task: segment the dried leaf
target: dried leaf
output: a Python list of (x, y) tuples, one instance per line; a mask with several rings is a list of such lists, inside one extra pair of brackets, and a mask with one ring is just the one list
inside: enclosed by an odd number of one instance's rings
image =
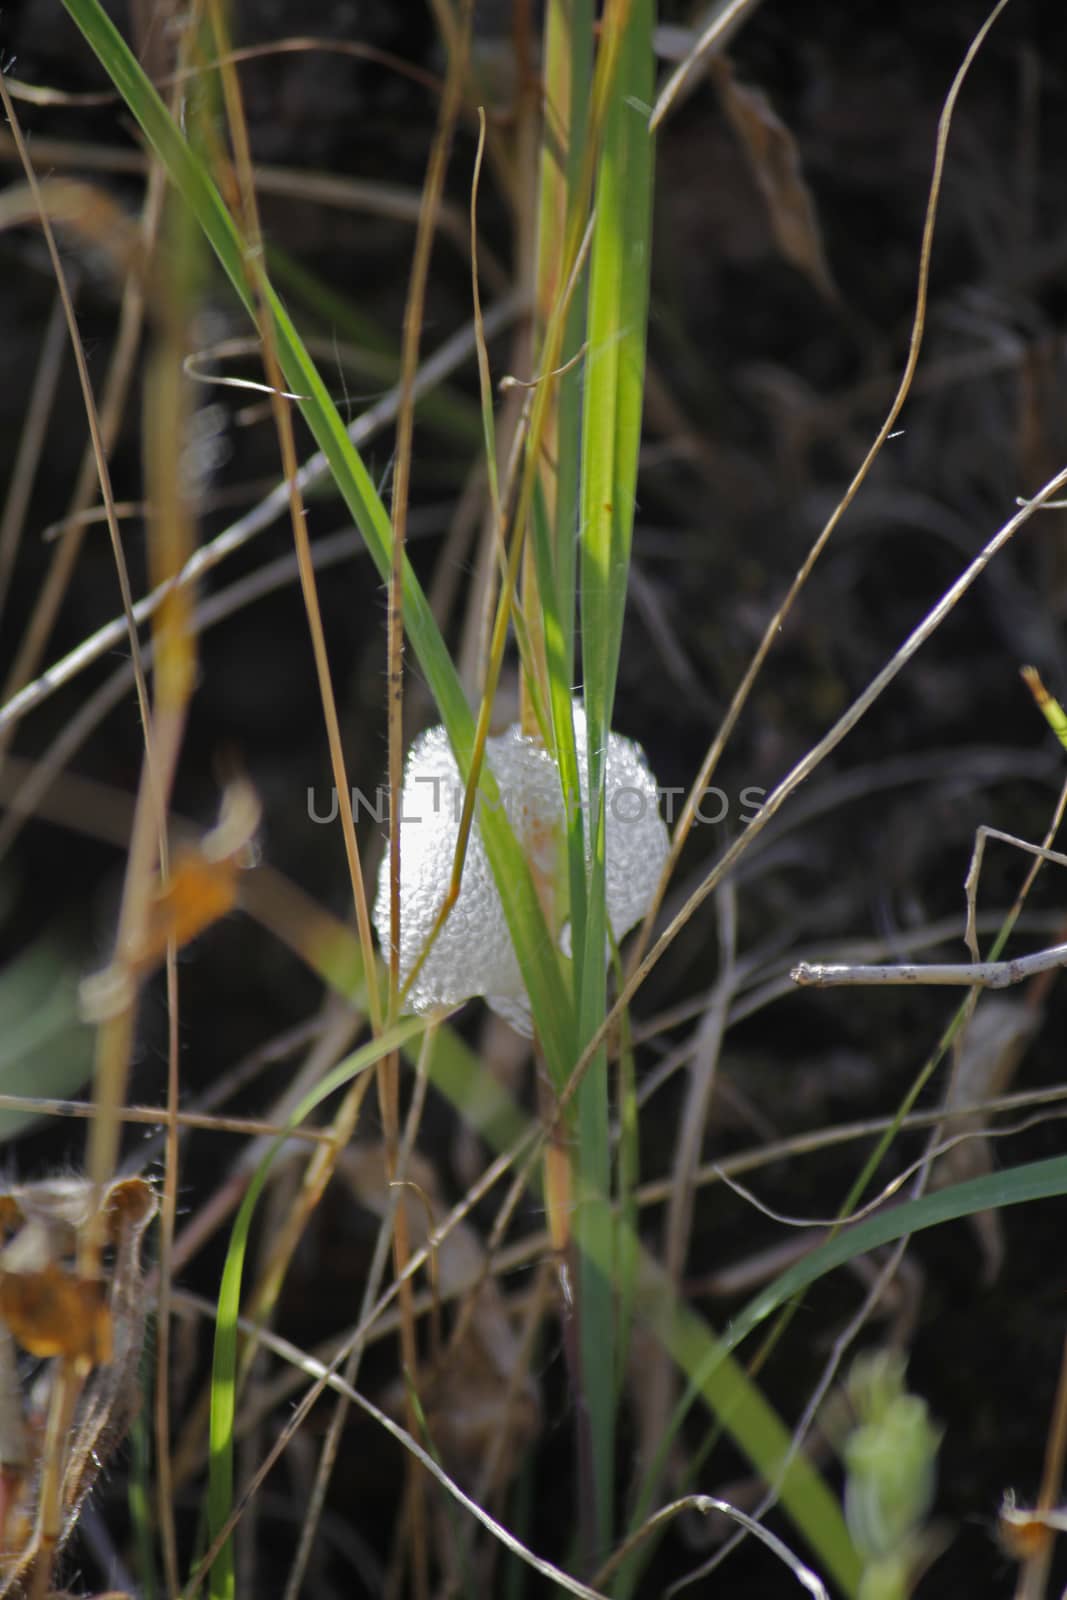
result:
[(730, 62), (719, 54), (709, 61), (709, 71), (716, 85), (724, 111), (743, 148), (757, 184), (765, 200), (775, 239), (784, 257), (799, 269), (827, 299), (839, 298), (827, 262), (812, 196), (803, 176), (798, 149), (792, 135), (760, 90), (736, 82)]
[[(935, 1182), (940, 1185), (964, 1182), (992, 1171), (992, 1153), (989, 1140), (984, 1135), (985, 1117), (969, 1109), (1006, 1091), (1040, 1022), (1041, 1012), (1017, 999), (988, 996), (982, 1000), (968, 1026), (954, 1069), (947, 1098), (946, 1139), (969, 1135), (939, 1158), (935, 1171)], [(991, 1283), (998, 1275), (1003, 1258), (1003, 1235), (999, 1212), (988, 1211), (975, 1214), (970, 1220), (982, 1253), (984, 1281)]]
[(34, 1356), (46, 1359), (56, 1357), (98, 1365), (111, 1360), (111, 1325), (102, 1282), (77, 1278), (53, 1264), (38, 1272), (0, 1273), (0, 1315), (19, 1344)]
[(131, 964), (139, 970), (147, 971), (156, 967), (164, 958), (168, 943), (172, 940), (179, 948), (189, 943), (214, 922), (227, 915), (236, 906), (238, 865), (233, 858), (213, 862), (195, 851), (187, 851), (176, 857), (169, 877), (153, 897), (142, 944), (134, 954)]
[[(0, 1196), (0, 1226), (6, 1239), (0, 1254), (0, 1370), (0, 1597), (53, 1591), (48, 1583), (56, 1554), (72, 1531), (82, 1502), (114, 1448), (125, 1435), (139, 1403), (139, 1369), (144, 1337), (145, 1299), (141, 1256), (144, 1234), (158, 1207), (153, 1187), (140, 1177), (115, 1181), (102, 1195), (86, 1179), (65, 1178), (14, 1187)], [(98, 1202), (105, 1212), (112, 1261), (106, 1282), (86, 1280), (73, 1269), (80, 1232), (89, 1222)], [(31, 1413), (39, 1417), (65, 1383), (74, 1410), (61, 1460), (42, 1459), (40, 1427), (26, 1426)], [(34, 1375), (32, 1393), (20, 1387), (11, 1338), (48, 1365)]]
[(254, 788), (245, 780), (237, 778), (227, 784), (222, 797), (219, 820), (197, 845), (176, 852), (169, 874), (153, 895), (141, 944), (128, 957), (130, 969), (143, 974), (161, 963), (171, 940), (179, 948), (191, 942), (216, 921), (232, 912), (237, 905), (239, 871), (251, 864), (253, 840), (261, 818), (261, 806)]

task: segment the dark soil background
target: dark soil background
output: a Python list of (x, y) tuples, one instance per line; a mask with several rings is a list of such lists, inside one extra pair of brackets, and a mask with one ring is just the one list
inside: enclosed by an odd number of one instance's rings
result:
[[(760, 189), (715, 87), (705, 80), (665, 126), (658, 148), (648, 422), (635, 535), (635, 591), (623, 655), (616, 726), (643, 742), (661, 785), (688, 784), (776, 603), (858, 465), (890, 402), (906, 357), (938, 113), (985, 8), (976, 2), (764, 1), (729, 48), (736, 81), (763, 90), (796, 142), (834, 292), (782, 257)], [(937, 228), (923, 364), (901, 420), (778, 642), (717, 779), (731, 801), (726, 821), (695, 830), (672, 905), (738, 826), (741, 790), (772, 787), (845, 708), (998, 527), (1067, 460), (1067, 29), (1059, 5), (1013, 0), (977, 59), (956, 113)], [(1032, 661), (1055, 694), (1067, 695), (1067, 522), (1051, 510), (1034, 518), (880, 703), (748, 857), (738, 881), (741, 953), (763, 953), (766, 977), (849, 938), (884, 938), (890, 959), (917, 928), (956, 918), (943, 959), (962, 959), (963, 877), (979, 823), (1039, 840), (1048, 824), (1064, 762), (1018, 677)], [(909, 1379), (945, 1430), (936, 1513), (951, 1540), (919, 1591), (947, 1598), (1011, 1593), (1015, 1572), (995, 1544), (995, 1512), (1006, 1487), (1028, 1503), (1038, 1485), (1067, 1312), (1064, 1205), (1058, 1202), (1004, 1213), (1004, 1266), (986, 1283), (975, 1233), (960, 1223), (918, 1238)], [(207, 826), (216, 811), (218, 759), (236, 752), (264, 799), (263, 854), (324, 904), (349, 914), (340, 832), (308, 821), (306, 790), (330, 781), (304, 613), (294, 584), (207, 633), (175, 809)], [(894, 1109), (937, 1040), (954, 1004), (935, 991), (790, 994), (738, 1021), (728, 1034), (705, 1153)], [(257, 161), (420, 188), (436, 107), (426, 89), (377, 65), (318, 53), (265, 58), (240, 69)], [(204, 936), (182, 964), (182, 1084), (191, 1101), (239, 1059), (316, 1010), (320, 987), (264, 932), (236, 917)], [(0, 869), (3, 955), (62, 928), (89, 971), (109, 952), (123, 856), (88, 836), (35, 819)], [(414, 230), (362, 210), (265, 197), (265, 232), (397, 348)], [(384, 594), (365, 557), (324, 573), (321, 594), (353, 782), (372, 790), (384, 767)], [(357, 1596), (375, 1588), (353, 1563), (353, 1537), (372, 1566), (387, 1559), (399, 1458), (358, 1420), (342, 1449), (314, 1593)], [(8, 479), (55, 289), (38, 231), (0, 232), (0, 486)], [(442, 67), (430, 9), (413, 3), (267, 0), (233, 8), (239, 43), (310, 34), (372, 43), (432, 72)], [(40, 532), (63, 514), (87, 435), (71, 362), (67, 363), (0, 632), (0, 668), (6, 672), (51, 556)], [(351, 1316), (373, 1231), (344, 1195), (332, 1197), (295, 1276), (282, 1331), (314, 1343)], [(103, 88), (102, 76), (58, 2), (39, 0), (0, 11), (0, 50), (18, 79), (74, 92)], [(565, 1560), (573, 1516), (569, 1406), (557, 1351), (544, 1353), (545, 1429), (534, 1458), (532, 1544)], [(694, 1001), (693, 1013), (641, 1047), (642, 1074), (686, 1038), (718, 968), (714, 906), (708, 903), (646, 985), (637, 1019)], [(843, 1278), (813, 1293), (764, 1376), (785, 1416), (797, 1415), (859, 1291)], [(424, 423), (417, 437), (413, 493), (427, 529), (415, 559), (428, 578), (477, 442)], [(782, 1231), (718, 1187), (700, 1199), (690, 1269), (694, 1282), (780, 1238)], [(761, 1171), (754, 1187), (772, 1207), (809, 1217), (835, 1211), (860, 1164), (854, 1146)], [(102, 525), (88, 536), (46, 660), (54, 660), (119, 610), (112, 557)], [(66, 159), (45, 146), (41, 170), (74, 170), (72, 147), (136, 148), (127, 118), (114, 107), (20, 106), (34, 140), (67, 142)], [(270, 481), (278, 463), (269, 420), (242, 426), (243, 395), (205, 391), (217, 409), (215, 489)], [(106, 267), (66, 239), (91, 374), (103, 381), (119, 296)], [(132, 696), (95, 731), (71, 770), (133, 793), (143, 742)], [(438, 242), (424, 343), (429, 351), (469, 318), (469, 275), (461, 253)], [(23, 722), (12, 749), (38, 757), (119, 659), (114, 655)], [(83, 1125), (48, 1123), (10, 1147), (8, 1164), (23, 1177), (81, 1160)], [(1033, 1088), (1063, 1081), (1064, 1000), (1057, 983), (1015, 1086)], [(263, 1505), (263, 1573), (291, 1552), (302, 1480), (280, 1470)], [(162, 990), (146, 995), (131, 1097), (161, 1099), (166, 1060)], [(645, 1173), (668, 1171), (684, 1086), (680, 1075), (650, 1101), (642, 1131)], [(192, 1139), (182, 1165), (183, 1205), (194, 1211), (240, 1145)], [(786, 1594), (793, 1580), (751, 1545), (722, 1574), (722, 1593)], [(1050, 942), (1064, 897), (1061, 871), (1046, 870), (1014, 949)], [(477, 41), (506, 108), (509, 6), (480, 10)], [(135, 393), (112, 466), (118, 499), (141, 496), (139, 410)], [(1024, 857), (995, 846), (981, 887), (983, 909), (1006, 908), (1026, 871)], [(996, 1143), (994, 1161), (1007, 1165), (1062, 1151), (1061, 1126), (1052, 1121)], [(214, 577), (207, 592), (287, 551), (290, 535), (281, 521)], [(663, 1548), (642, 1592), (652, 1595), (699, 1560), (680, 1535)], [(488, 186), (481, 207), (486, 238), (506, 264), (512, 247), (506, 210)], [(448, 193), (466, 206), (475, 144), (468, 125), (455, 142)], [(242, 316), (219, 282), (211, 286), (212, 338), (247, 332)], [(125, 1491), (121, 1465), (96, 1503), (120, 1543)], [(258, 1080), (236, 1109), (261, 1113), (287, 1078), (284, 1064)], [(428, 1128), (449, 1194), (449, 1112), (435, 1105)], [(321, 498), (308, 507), (313, 538), (344, 526), (340, 505)], [(213, 1248), (191, 1265), (186, 1282), (211, 1294), (221, 1257)], [(95, 178), (134, 210), (141, 180), (107, 172)], [(125, 524), (135, 591), (144, 590), (141, 526)], [(368, 450), (370, 470), (387, 482), (392, 441), (385, 433)], [(78, 1546), (80, 1583), (105, 1583), (91, 1548)], [(253, 488), (234, 510), (204, 514), (204, 540), (258, 496)], [(343, 379), (354, 410), (382, 387)], [(734, 1471), (728, 1456), (699, 1486), (715, 1493)], [(181, 1507), (183, 1538), (196, 1534), (192, 1497)], [(454, 382), (473, 401), (477, 382), (470, 366)], [(18, 176), (9, 143), (2, 144), (6, 183)], [(683, 6), (663, 5), (664, 22), (687, 23)], [(700, 1301), (721, 1322), (732, 1302)]]

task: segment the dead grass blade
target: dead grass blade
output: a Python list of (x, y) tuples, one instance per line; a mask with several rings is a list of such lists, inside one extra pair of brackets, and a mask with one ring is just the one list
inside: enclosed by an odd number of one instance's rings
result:
[(57, 294), (46, 328), (34, 380), (30, 392), (17, 452), (0, 519), (0, 616), (3, 611), (31, 493), (39, 464), (61, 369), (67, 329), (62, 298)]
[(710, 70), (727, 118), (743, 148), (754, 177), (766, 203), (774, 237), (785, 259), (806, 275), (815, 288), (830, 301), (837, 301), (838, 295), (825, 254), (812, 194), (804, 179), (795, 140), (762, 91), (738, 82), (731, 61), (719, 54), (710, 61)]
[(711, 9), (711, 18), (691, 49), (670, 75), (667, 83), (658, 96), (651, 115), (650, 128), (654, 133), (676, 103), (681, 102), (711, 52), (722, 47), (746, 19), (746, 14), (755, 9), (760, 0), (719, 0)]
[[(139, 1177), (109, 1184), (100, 1202), (93, 1184), (77, 1177), (11, 1187), (0, 1196), (5, 1241), (0, 1254), (0, 1392), (0, 1439), (3, 1451), (3, 1554), (0, 1558), (0, 1594), (42, 1600), (53, 1592), (53, 1570), (57, 1554), (72, 1531), (82, 1503), (110, 1455), (121, 1442), (138, 1407), (146, 1305), (141, 1254), (145, 1233), (158, 1207), (154, 1189)], [(72, 1262), (81, 1252), (85, 1232), (98, 1230), (101, 1214), (104, 1236), (115, 1254), (108, 1284), (84, 1276)], [(36, 1375), (33, 1397), (23, 1393), (15, 1371), (12, 1339), (48, 1366)], [(29, 1412), (47, 1408), (46, 1429), (29, 1426)]]

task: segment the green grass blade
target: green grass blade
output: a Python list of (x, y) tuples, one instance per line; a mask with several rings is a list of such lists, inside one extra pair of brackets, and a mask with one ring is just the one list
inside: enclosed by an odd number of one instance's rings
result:
[[(731, 1351), (733, 1329), (721, 1339), (698, 1312), (680, 1299), (664, 1269), (643, 1253), (639, 1291), (640, 1311), (689, 1383), (684, 1404), (700, 1398), (767, 1483), (778, 1483), (781, 1504), (812, 1549), (824, 1570), (849, 1597), (857, 1593), (861, 1567), (837, 1499), (803, 1453), (796, 1455), (783, 1473), (792, 1445), (792, 1434)], [(615, 1589), (620, 1600), (631, 1593), (641, 1564), (640, 1554)], [(634, 1525), (641, 1523), (650, 1508), (641, 1503), (634, 1515)]]
[[(210, 177), (98, 0), (63, 0), (66, 7), (137, 120), (183, 198), (194, 213), (238, 297), (251, 315), (253, 307), (239, 233)], [(487, 803), (481, 810), (482, 835), (551, 1068), (561, 1079), (573, 1058), (573, 1007), (563, 982), (558, 954), (548, 932), (527, 862), (510, 829), (491, 773), (483, 769), (480, 789)], [(281, 301), (268, 284), (267, 299), (280, 363), (288, 388), (301, 397), (298, 403), (383, 580), (391, 570), (392, 534), (388, 514), (328, 392)], [(405, 557), (403, 573), (403, 610), (407, 635), (433, 693), (464, 780), (469, 776), (475, 725), (457, 673), (417, 578)]]
[[(617, 1398), (621, 1399), (625, 1392), (632, 1320), (636, 1299), (639, 1265), (637, 1242), (639, 1238), (639, 1218), (636, 1194), (640, 1173), (640, 1150), (636, 1069), (628, 1010), (624, 1010), (620, 1018), (616, 1102), (618, 1138), (615, 1154), (615, 1174), (614, 1197), (620, 1221), (616, 1241), (616, 1277), (618, 1332), (615, 1382)], [(617, 947), (613, 944), (613, 968), (619, 988), (622, 983), (622, 967)]]
[[(244, 1262), (253, 1215), (259, 1198), (286, 1139), (284, 1132), (276, 1139), (253, 1176), (232, 1228), (219, 1293), (211, 1384), (210, 1447), (207, 1506), (209, 1539), (214, 1540), (228, 1520), (233, 1504), (234, 1466), (233, 1460), (238, 1344), (237, 1321), (240, 1309)], [(425, 1031), (426, 1018), (406, 1018), (341, 1062), (302, 1100), (287, 1124), (287, 1133), (296, 1127), (325, 1099), (394, 1050), (400, 1048)], [(213, 1600), (231, 1600), (236, 1592), (231, 1540), (225, 1540), (211, 1569), (209, 1590)]]
[(570, 918), (573, 946), (584, 939), (586, 896), (584, 826), (574, 733), (572, 688), (574, 656), (573, 626), (574, 616), (573, 575), (574, 559), (572, 551), (569, 599), (560, 598), (567, 591), (567, 582), (560, 579), (560, 566), (555, 550), (544, 493), (540, 484), (536, 485), (531, 508), (531, 530), (548, 676), (554, 752), (558, 763), (565, 809), (566, 880), (557, 884), (560, 919)]
[[(879, 1213), (839, 1233), (781, 1274), (744, 1307), (721, 1337), (709, 1336), (707, 1325), (691, 1309), (672, 1300), (670, 1282), (659, 1266), (644, 1257), (641, 1288), (641, 1310), (690, 1380), (688, 1388), (676, 1409), (660, 1450), (666, 1451), (693, 1403), (700, 1398), (715, 1412), (761, 1471), (768, 1472), (755, 1452), (772, 1448), (766, 1458), (773, 1476), (775, 1421), (766, 1429), (768, 1419), (749, 1409), (749, 1397), (742, 1388), (739, 1405), (726, 1415), (721, 1407), (740, 1369), (732, 1353), (758, 1326), (826, 1274), (869, 1251), (921, 1231), (988, 1210), (1067, 1195), (1067, 1156), (1018, 1166), (956, 1185)], [(844, 1533), (838, 1507), (830, 1522), (806, 1520), (815, 1507), (809, 1484), (798, 1499), (787, 1476), (782, 1488), (782, 1502), (840, 1583), (852, 1562), (845, 1560), (843, 1544), (836, 1554), (820, 1544), (818, 1537)], [(642, 1502), (635, 1511), (635, 1526), (650, 1508)]]
[(1030, 665), (1021, 669), (1023, 678), (1043, 715), (1060, 743), (1067, 749), (1067, 715), (1060, 703), (1045, 687), (1036, 669)]
[(156, 1569), (153, 1508), (153, 1445), (148, 1417), (151, 1404), (148, 1392), (143, 1392), (141, 1406), (130, 1429), (129, 1440), (130, 1464), (128, 1488), (128, 1507), (132, 1533), (131, 1542), (136, 1555), (135, 1571), (142, 1600), (156, 1600), (159, 1590)]
[[(580, 551), (582, 664), (587, 729), (590, 855), (584, 930), (575, 929), (580, 1040), (587, 1040), (602, 1021), (606, 1004), (605, 811), (606, 748), (610, 731), (627, 590), (642, 402), (650, 251), (652, 141), (648, 126), (653, 66), (651, 0), (637, 0), (605, 13), (601, 50), (617, 50), (614, 80), (610, 87), (595, 192), (595, 218), (590, 261), (582, 437)], [(583, 1375), (590, 1418), (600, 1541), (605, 1550), (609, 1542), (615, 1459), (615, 1303), (614, 1220), (610, 1206), (611, 1166), (606, 1049), (592, 1060), (577, 1097), (579, 1152), (575, 1231), (579, 1252), (579, 1309)]]
[[(566, 807), (568, 881), (565, 890), (574, 948), (585, 939), (585, 847), (572, 714), (572, 696), (575, 677), (575, 634), (583, 366), (579, 358), (585, 335), (586, 268), (579, 277), (563, 327), (552, 410), (546, 421), (542, 465), (531, 508), (533, 544), (552, 713), (553, 737)], [(590, 122), (595, 10), (590, 0), (547, 0), (543, 40), (545, 103), (538, 199), (538, 248), (536, 294), (539, 340), (543, 341), (551, 313), (563, 290), (568, 241), (581, 235), (586, 220), (585, 175), (592, 132)]]
[(871, 1250), (920, 1231), (981, 1212), (1067, 1194), (1067, 1155), (1011, 1168), (946, 1188), (881, 1212), (841, 1232), (794, 1265), (750, 1301), (730, 1326), (729, 1347), (734, 1348), (759, 1324), (793, 1296), (835, 1268)]
[(628, 582), (643, 393), (651, 238), (652, 138), (648, 128), (653, 69), (651, 0), (633, 0), (618, 48), (617, 74), (608, 107), (595, 196), (596, 213), (589, 272), (588, 347), (585, 366), (581, 511), (581, 612), (584, 689), (591, 755), (591, 792), (595, 792), (613, 704)]
[[(538, 203), (537, 303), (542, 337), (550, 310), (562, 291), (567, 240), (579, 234), (584, 223), (582, 192), (590, 128), (590, 94), (593, 66), (594, 8), (590, 0), (548, 0), (544, 24), (545, 116)], [(574, 680), (574, 626), (576, 591), (576, 531), (579, 525), (579, 483), (583, 365), (576, 360), (585, 338), (585, 283), (580, 279), (565, 322), (558, 364), (566, 369), (558, 379), (550, 434), (545, 440), (547, 459), (555, 465), (543, 468), (544, 501), (553, 576), (550, 586), (553, 605), (564, 625), (560, 641), (559, 683), (569, 692)], [(538, 565), (538, 587), (542, 590), (542, 572)]]
[[(702, 1400), (750, 1459), (772, 1474), (789, 1450), (790, 1432), (707, 1321), (683, 1302), (641, 1243), (637, 1229), (623, 1220), (618, 1229), (617, 1254), (634, 1262), (640, 1311), (659, 1336), (689, 1382), (689, 1398)], [(536, 1136), (537, 1126), (516, 1106), (505, 1090), (485, 1073), (480, 1059), (450, 1027), (443, 1025), (438, 1028), (429, 1078), (498, 1155)], [(829, 1572), (834, 1573), (846, 1593), (853, 1594), (858, 1566), (837, 1501), (803, 1455), (792, 1465), (781, 1492), (784, 1507)], [(315, 971), (348, 998), (353, 994), (347, 980), (359, 970), (358, 942), (353, 931), (338, 922), (331, 938), (320, 942), (328, 957)], [(529, 1171), (530, 1186), (539, 1194), (540, 1168), (534, 1164)]]

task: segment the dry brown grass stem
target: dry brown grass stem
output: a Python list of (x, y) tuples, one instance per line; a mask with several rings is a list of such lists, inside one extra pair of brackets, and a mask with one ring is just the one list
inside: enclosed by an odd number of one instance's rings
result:
[[(925, 330), (933, 240), (943, 181), (948, 141), (957, 101), (971, 66), (990, 30), (1009, 0), (999, 0), (969, 46), (947, 94), (938, 124), (933, 167), (921, 240), (915, 308), (907, 358), (897, 391), (878, 433), (845, 492), (810, 549), (787, 592), (768, 623), (689, 792), (671, 840), (671, 846), (660, 881), (627, 960), (627, 973), (630, 978), (640, 969), (664, 895), (687, 840), (701, 802), (725, 748), (769, 654), (781, 634), (783, 625), (828, 543), (869, 474), (903, 408), (917, 369)], [(733, 11), (742, 1), (734, 0)]]
[(46, 326), (34, 379), (28, 399), (17, 451), (0, 518), (0, 617), (3, 612), (31, 494), (40, 461), (61, 371), (67, 331), (62, 297), (57, 294)]
[[(441, 83), (438, 78), (386, 50), (357, 41), (301, 36), (291, 36), (282, 39), (236, 48), (225, 57), (178, 69), (153, 78), (156, 89), (179, 87), (224, 67), (287, 54), (316, 53), (340, 55), (382, 66), (434, 93), (440, 93)], [(121, 97), (113, 91), (70, 92), (28, 83), (8, 77), (7, 82), (12, 98), (35, 105), (97, 107), (121, 103)]]
[[(581, 1600), (607, 1600), (601, 1592), (582, 1583), (536, 1555), (459, 1487), (415, 1439), (348, 1383), (337, 1371), (344, 1350), (329, 1364), (320, 1363), (283, 1338), (240, 1317), (239, 1326), (242, 1332), (314, 1380), (286, 1427), (283, 1436), (276, 1441), (224, 1527), (205, 1556), (198, 1573), (185, 1590), (185, 1600), (193, 1600), (214, 1555), (238, 1521), (248, 1500), (257, 1492), (295, 1429), (301, 1425), (324, 1390), (330, 1388), (361, 1409), (416, 1459), (425, 1470), (507, 1550), (539, 1574)], [(200, 1297), (185, 1293), (182, 1302), (213, 1317), (215, 1307)]]
[[(1048, 481), (1035, 497), (998, 531), (850, 707), (771, 792), (756, 820), (727, 849), (647, 953), (642, 955), (666, 880), (636, 940), (628, 965), (628, 977), (618, 997), (578, 1061), (561, 1098), (561, 1107), (569, 1104), (590, 1062), (647, 976), (699, 908), (791, 796), (837, 748), (933, 634), (994, 559), (1035, 511), (1053, 499), (1067, 483), (1067, 468)], [(905, 378), (896, 402), (852, 485), (812, 548), (785, 601), (769, 627), (694, 784), (678, 829), (691, 809), (693, 816), (736, 718), (785, 614), (895, 421), (917, 358), (925, 305), (929, 250), (932, 241), (933, 205), (938, 192), (951, 113), (965, 71), (1006, 0), (1001, 0), (973, 42), (950, 92), (939, 126), (934, 188), (928, 208), (920, 280), (920, 299)], [(681, 847), (681, 833), (677, 829), (664, 877), (668, 876)]]
[[(70, 334), (102, 498), (105, 505), (134, 668), (134, 678), (144, 734), (145, 754), (116, 935), (116, 1005), (98, 1029), (95, 1086), (99, 1113), (89, 1126), (88, 1173), (99, 1195), (114, 1170), (118, 1147), (118, 1108), (123, 1100), (132, 1036), (135, 990), (122, 973), (126, 953), (138, 946), (144, 924), (156, 856), (165, 846), (167, 800), (180, 737), (181, 714), (161, 720), (155, 735), (124, 553), (114, 507), (105, 443), (67, 281), (53, 231), (12, 101), (0, 74), (0, 96), (35, 200)], [(105, 1223), (101, 1213), (92, 1218), (79, 1239), (80, 1266), (85, 1277), (97, 1277)], [(56, 1386), (54, 1404), (57, 1414), (65, 1406), (61, 1383)]]
[[(4, 684), (0, 699), (7, 706), (36, 672), (76, 566), (85, 529), (78, 519), (89, 505), (99, 479), (94, 445), (91, 439), (83, 455), (65, 519), (66, 531), (57, 547)], [(141, 339), (146, 309), (145, 285), (142, 276), (134, 271), (125, 277), (117, 333), (99, 404), (99, 431), (105, 459), (109, 456), (117, 437)], [(160, 223), (165, 187), (161, 165), (153, 161), (148, 167), (148, 177), (140, 225), (141, 248), (144, 261), (150, 263)], [(115, 643), (126, 637), (128, 622), (126, 615), (116, 619)], [(102, 509), (109, 526), (118, 517), (113, 496)], [(10, 742), (9, 725), (0, 720), (0, 751)], [(39, 140), (33, 141), (37, 160), (47, 160)], [(13, 136), (0, 132), (0, 144), (6, 139), (14, 152)]]
[[(232, 1135), (243, 1135), (273, 1139), (283, 1135), (300, 1143), (329, 1144), (332, 1136), (327, 1130), (303, 1127), (290, 1130), (283, 1124), (271, 1120), (180, 1110), (173, 1116), (178, 1127)], [(95, 1102), (1, 1094), (0, 1110), (17, 1112), (26, 1111), (42, 1116), (89, 1120), (100, 1114)], [(166, 1112), (160, 1107), (128, 1105), (119, 1108), (118, 1117), (121, 1122), (152, 1127), (159, 1127), (166, 1119)]]
[[(95, 631), (45, 673), (0, 704), (0, 735), (124, 640), (127, 624), (121, 615)], [(175, 581), (180, 586), (193, 585), (278, 519), (289, 507), (290, 487), (284, 480), (234, 523), (192, 555)], [(474, 353), (475, 342), (472, 324), (451, 335), (421, 366), (416, 387), (420, 396), (432, 389)], [(347, 431), (354, 445), (362, 446), (395, 418), (400, 395), (396, 386), (350, 424)], [(315, 452), (298, 470), (297, 485), (301, 495), (324, 481), (330, 473), (324, 454)], [(486, 330), (495, 333), (511, 323), (520, 310), (517, 297), (508, 295), (485, 313)], [(162, 606), (173, 585), (168, 584), (150, 592), (133, 606), (134, 619), (141, 624)]]
[[(254, 169), (257, 192), (276, 199), (319, 205), (345, 211), (363, 212), (405, 225), (417, 224), (421, 201), (419, 193), (397, 184), (259, 163)], [(152, 170), (147, 158), (135, 150), (41, 137), (33, 142), (37, 163), (57, 169), (139, 175)], [(466, 262), (468, 254), (467, 222), (463, 211), (446, 202), (441, 210), (441, 233)], [(480, 247), (484, 281), (496, 292), (505, 292), (510, 275), (483, 242)], [(11, 138), (0, 128), (0, 162), (16, 154)]]

